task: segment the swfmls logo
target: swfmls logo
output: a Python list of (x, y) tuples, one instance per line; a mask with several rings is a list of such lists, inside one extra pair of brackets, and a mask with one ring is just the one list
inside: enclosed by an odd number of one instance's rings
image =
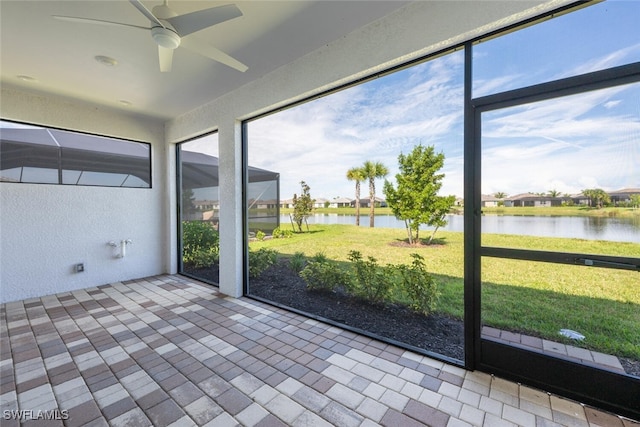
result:
[(68, 410), (54, 410), (3, 410), (3, 418), (6, 420), (18, 420), (22, 421), (35, 420), (67, 420), (69, 416)]

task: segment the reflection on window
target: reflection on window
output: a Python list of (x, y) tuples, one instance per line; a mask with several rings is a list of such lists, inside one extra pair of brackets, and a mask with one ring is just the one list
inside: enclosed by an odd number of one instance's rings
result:
[(640, 26), (637, 22), (640, 15), (640, 3), (635, 1), (607, 1), (589, 6), (581, 10), (575, 11), (487, 41), (474, 46), (474, 57), (473, 96), (478, 97), (614, 67), (640, 61)]
[(132, 187), (151, 188), (150, 144), (139, 143), (110, 138), (0, 121), (0, 135), (1, 181), (11, 182), (120, 187)]

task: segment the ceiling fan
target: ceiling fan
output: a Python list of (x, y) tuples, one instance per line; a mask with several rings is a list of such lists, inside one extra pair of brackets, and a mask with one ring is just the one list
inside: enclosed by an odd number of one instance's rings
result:
[(172, 65), (173, 51), (179, 47), (183, 47), (193, 52), (243, 72), (249, 68), (244, 64), (202, 40), (186, 36), (203, 29), (242, 16), (242, 12), (233, 4), (214, 7), (185, 14), (178, 15), (168, 7), (168, 0), (164, 0), (163, 5), (157, 5), (150, 11), (138, 0), (128, 0), (134, 7), (150, 20), (150, 27), (146, 27), (129, 24), (89, 18), (54, 15), (52, 17), (56, 19), (74, 22), (105, 25), (120, 26), (150, 31), (152, 38), (158, 46), (159, 63), (161, 72), (170, 72)]

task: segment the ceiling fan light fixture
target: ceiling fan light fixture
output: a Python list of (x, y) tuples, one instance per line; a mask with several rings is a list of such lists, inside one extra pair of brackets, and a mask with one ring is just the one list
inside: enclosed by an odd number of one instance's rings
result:
[(101, 64), (109, 67), (113, 67), (117, 65), (118, 63), (116, 59), (107, 56), (99, 55), (94, 57), (94, 58), (97, 62)]
[(33, 83), (37, 82), (37, 79), (31, 76), (27, 75), (18, 75), (17, 78), (22, 81), (26, 82)]
[(160, 46), (169, 49), (176, 49), (180, 45), (181, 39), (179, 35), (171, 29), (167, 28), (157, 27), (153, 27), (151, 30), (152, 37), (155, 42)]

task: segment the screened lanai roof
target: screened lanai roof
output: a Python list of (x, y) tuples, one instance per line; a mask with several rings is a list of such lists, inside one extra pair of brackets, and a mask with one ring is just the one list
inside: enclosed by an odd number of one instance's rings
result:
[(0, 129), (0, 168), (3, 172), (3, 177), (7, 171), (24, 168), (92, 172), (136, 177), (150, 185), (150, 144), (135, 142), (118, 139), (52, 129), (24, 126), (26, 127), (4, 127)]
[[(218, 187), (218, 176), (219, 160), (217, 157), (201, 153), (182, 150), (181, 152), (182, 174), (182, 184), (184, 188), (192, 188), (190, 189), (209, 187)], [(248, 168), (248, 181), (252, 183), (278, 180), (280, 174), (278, 173), (250, 166)]]
[[(149, 144), (120, 140), (111, 138), (43, 128), (27, 127), (1, 128), (0, 133), (1, 148), (0, 167), (2, 171), (23, 168), (57, 169), (61, 166), (64, 170), (79, 170), (91, 172), (134, 175), (147, 183), (150, 176)], [(219, 161), (217, 157), (196, 152), (181, 151), (183, 185), (187, 188), (217, 187)], [(280, 174), (255, 167), (249, 167), (249, 183), (277, 180)], [(58, 156), (57, 151), (62, 151), (62, 156)]]

